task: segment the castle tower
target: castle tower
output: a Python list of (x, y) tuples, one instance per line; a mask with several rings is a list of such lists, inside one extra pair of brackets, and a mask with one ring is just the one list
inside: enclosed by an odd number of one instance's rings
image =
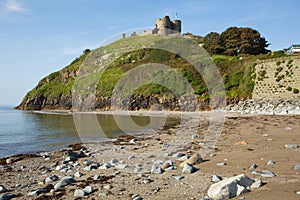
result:
[(156, 30), (155, 32), (160, 35), (166, 35), (179, 33), (180, 35), (181, 31), (181, 22), (180, 20), (176, 20), (172, 21), (170, 20), (169, 16), (165, 16), (165, 17), (157, 19), (156, 22)]

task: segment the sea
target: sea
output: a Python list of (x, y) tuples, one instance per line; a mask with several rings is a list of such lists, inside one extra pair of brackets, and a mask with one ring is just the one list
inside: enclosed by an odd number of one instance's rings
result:
[(150, 134), (156, 130), (177, 122), (179, 121), (178, 117), (148, 116), (130, 116), (122, 114), (111, 114), (84, 113), (76, 114), (68, 112), (54, 112), (32, 111), (26, 111), (14, 110), (12, 106), (0, 106), (0, 158), (20, 154), (34, 153), (57, 150), (67, 148), (70, 144), (74, 144), (84, 142), (99, 142), (113, 139), (123, 134)]

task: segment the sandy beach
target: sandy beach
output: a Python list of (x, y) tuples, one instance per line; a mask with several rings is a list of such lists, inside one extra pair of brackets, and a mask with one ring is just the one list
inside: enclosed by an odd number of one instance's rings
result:
[[(74, 145), (67, 149), (51, 152), (46, 152), (33, 155), (19, 155), (0, 159), (0, 186), (0, 196), (15, 199), (133, 199), (204, 199), (210, 187), (213, 183), (212, 178), (215, 174), (223, 180), (243, 173), (251, 179), (259, 179), (263, 183), (257, 188), (252, 188), (246, 193), (231, 199), (245, 199), (249, 200), (266, 199), (299, 199), (300, 183), (300, 137), (299, 133), (300, 127), (300, 115), (279, 116), (275, 115), (242, 115), (231, 113), (227, 113), (222, 131), (215, 145), (211, 147), (203, 146), (206, 132), (210, 125), (210, 112), (204, 112), (198, 118), (193, 115), (183, 117), (182, 123), (170, 126), (146, 135), (129, 135), (120, 137), (110, 142), (98, 142)], [(195, 170), (188, 172), (181, 169), (185, 157), (193, 156), (200, 153), (202, 158), (191, 164)], [(264, 177), (258, 174), (262, 170), (269, 170), (275, 176), (271, 177)], [(206, 154), (202, 154), (205, 147)], [(258, 168), (253, 167), (254, 163)]]

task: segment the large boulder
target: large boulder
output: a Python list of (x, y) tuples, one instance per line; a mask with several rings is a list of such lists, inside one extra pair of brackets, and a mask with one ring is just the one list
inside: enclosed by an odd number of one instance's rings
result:
[(241, 174), (236, 176), (228, 178), (225, 179), (210, 186), (209, 190), (208, 191), (208, 196), (213, 199), (216, 200), (223, 200), (231, 198), (247, 192), (248, 192), (248, 189), (255, 181), (243, 174)]

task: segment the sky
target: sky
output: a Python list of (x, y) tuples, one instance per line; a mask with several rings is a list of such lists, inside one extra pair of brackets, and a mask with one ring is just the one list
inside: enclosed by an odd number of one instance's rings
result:
[(213, 31), (220, 33), (232, 26), (253, 28), (259, 31), (264, 38), (270, 43), (269, 50), (280, 50), (294, 44), (300, 43), (299, 0), (210, 0), (166, 0), (162, 1), (156, 0), (147, 1), (139, 0), (112, 0), (106, 1), (100, 0), (0, 0), (0, 104), (13, 105), (18, 105), (27, 92), (37, 85), (39, 80), (52, 72), (59, 70), (70, 63), (81, 54), (84, 49), (89, 48), (93, 49), (112, 36), (132, 29), (148, 27), (154, 27), (156, 19), (168, 15), (174, 20), (177, 12), (177, 18), (182, 20), (182, 33), (189, 32), (203, 36)]

